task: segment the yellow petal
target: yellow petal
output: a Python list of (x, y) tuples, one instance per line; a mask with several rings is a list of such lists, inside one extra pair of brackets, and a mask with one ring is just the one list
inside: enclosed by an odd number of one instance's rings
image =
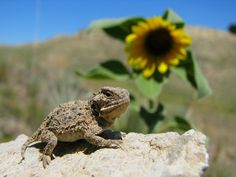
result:
[(169, 64), (175, 66), (179, 64), (179, 59), (175, 58), (174, 59), (170, 59), (168, 62)]
[(148, 30), (149, 28), (147, 24), (148, 23), (143, 22), (139, 22), (138, 25), (144, 29), (142, 30)]
[(146, 66), (147, 62), (147, 59), (145, 59), (141, 57), (137, 58), (129, 58), (128, 60), (128, 64), (137, 69), (142, 69)]
[(186, 57), (187, 53), (185, 48), (180, 48), (179, 51), (180, 55), (184, 58)]
[(160, 73), (164, 74), (168, 69), (168, 65), (166, 63), (162, 62), (158, 65), (158, 67), (157, 68)]
[(166, 21), (162, 20), (161, 23), (161, 27), (166, 27), (164, 28), (169, 29), (169, 27), (174, 26), (172, 25), (171, 25), (169, 21)]
[(130, 44), (131, 43), (136, 39), (136, 35), (135, 34), (131, 34), (127, 36), (125, 40), (126, 44)]
[(149, 63), (147, 67), (143, 70), (143, 73), (145, 77), (150, 77), (155, 71), (156, 67), (154, 63)]
[(139, 68), (140, 65), (142, 61), (142, 58), (140, 56), (139, 58), (135, 58), (134, 62), (134, 66), (138, 68)]
[(171, 58), (175, 58), (182, 59), (186, 58), (187, 54), (187, 50), (183, 47), (178, 46), (178, 48), (177, 46), (175, 50), (174, 48), (175, 54), (175, 56)]
[(192, 43), (192, 41), (190, 37), (185, 37), (181, 39), (180, 40), (181, 44), (187, 47), (188, 46)]
[(133, 33), (134, 33), (139, 36), (142, 36), (143, 32), (144, 33), (146, 32), (141, 28), (143, 27), (137, 26), (133, 26), (132, 29)]
[(129, 58), (128, 60), (128, 64), (134, 67), (137, 67), (135, 66), (139, 65), (140, 60), (137, 58)]
[(184, 36), (185, 36), (185, 34), (183, 30), (181, 29), (173, 31), (172, 30), (172, 35), (178, 38), (180, 38)]
[(135, 59), (133, 58), (128, 58), (128, 64), (132, 66), (133, 64)]
[(157, 17), (152, 17), (154, 18), (147, 19), (147, 23), (150, 29), (153, 30), (157, 28), (160, 24), (162, 22), (161, 18)]
[(140, 62), (140, 69), (143, 69), (147, 64), (147, 62), (148, 60), (144, 58), (142, 58), (142, 60)]
[(176, 26), (172, 25), (169, 23), (169, 25), (165, 27), (172, 33), (176, 28)]

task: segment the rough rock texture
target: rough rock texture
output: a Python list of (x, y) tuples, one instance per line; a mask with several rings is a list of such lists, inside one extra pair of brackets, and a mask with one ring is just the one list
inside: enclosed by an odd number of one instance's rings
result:
[(132, 133), (122, 135), (124, 142), (121, 149), (113, 149), (103, 148), (98, 149), (94, 146), (90, 145), (83, 140), (78, 141), (74, 143), (59, 143), (54, 152), (56, 157), (46, 169), (43, 168), (42, 163), (38, 159), (40, 154), (39, 149), (43, 147), (43, 144), (36, 144), (28, 148), (26, 152), (26, 158), (23, 162), (19, 164), (20, 158), (20, 149), (23, 143), (27, 140), (27, 136), (23, 135), (18, 136), (16, 140), (6, 143), (0, 144), (0, 176), (8, 177), (21, 176), (51, 176), (62, 177), (60, 176), (76, 177), (80, 176), (87, 177), (109, 177), (113, 176), (118, 177), (144, 177), (152, 177), (156, 176), (165, 177), (175, 177), (179, 176), (194, 177), (201, 176), (208, 165), (208, 154), (205, 146), (206, 138), (202, 133), (191, 130), (181, 135), (173, 132), (160, 134), (149, 134), (147, 135)]

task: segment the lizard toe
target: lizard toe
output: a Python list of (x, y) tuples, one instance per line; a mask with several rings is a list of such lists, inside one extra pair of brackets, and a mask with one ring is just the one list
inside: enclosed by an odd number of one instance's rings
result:
[(43, 167), (45, 168), (50, 164), (51, 160), (50, 156), (44, 155), (44, 154), (40, 156), (40, 161), (44, 162), (43, 163)]

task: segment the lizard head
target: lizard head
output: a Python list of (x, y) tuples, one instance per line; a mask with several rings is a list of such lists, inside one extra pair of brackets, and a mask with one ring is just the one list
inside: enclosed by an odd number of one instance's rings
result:
[(130, 101), (129, 94), (129, 92), (125, 89), (117, 87), (102, 87), (99, 91), (95, 93), (90, 101), (91, 107), (93, 110), (96, 116), (102, 117), (104, 119), (108, 122), (112, 124), (115, 120), (118, 117), (124, 112), (125, 112), (127, 108)]

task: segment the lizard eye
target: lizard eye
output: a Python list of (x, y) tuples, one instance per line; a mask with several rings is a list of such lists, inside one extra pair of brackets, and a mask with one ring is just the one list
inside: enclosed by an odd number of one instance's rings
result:
[(107, 97), (111, 97), (113, 95), (112, 92), (108, 91), (104, 92), (104, 93)]

